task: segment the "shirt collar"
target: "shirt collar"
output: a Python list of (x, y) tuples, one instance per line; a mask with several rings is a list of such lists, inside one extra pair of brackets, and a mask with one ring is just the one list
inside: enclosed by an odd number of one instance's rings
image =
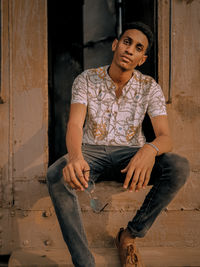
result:
[[(105, 74), (105, 78), (106, 82), (108, 82), (107, 86), (108, 85), (110, 87), (115, 88), (115, 84), (111, 77), (109, 76), (108, 72), (110, 65), (106, 65), (107, 66), (104, 66)], [(129, 89), (131, 84), (132, 84), (135, 79), (136, 72), (134, 69), (132, 77), (129, 80), (125, 86), (124, 86), (122, 94), (124, 95), (124, 94), (127, 90), (128, 89)]]

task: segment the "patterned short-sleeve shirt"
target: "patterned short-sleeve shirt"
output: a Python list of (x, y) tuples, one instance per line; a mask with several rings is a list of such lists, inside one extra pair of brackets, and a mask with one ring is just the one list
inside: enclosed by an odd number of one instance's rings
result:
[(152, 117), (163, 115), (167, 115), (164, 95), (159, 85), (150, 76), (144, 75), (135, 69), (132, 77), (125, 86), (122, 91), (122, 95), (117, 99), (115, 92), (116, 86), (108, 74), (108, 66), (104, 66), (96, 69), (89, 69), (80, 74), (75, 80), (72, 87), (72, 98), (71, 103), (80, 103), (87, 106), (87, 113), (83, 131), (83, 143), (99, 145), (130, 146), (142, 147), (146, 141), (142, 129), (142, 122), (147, 111), (151, 118)]

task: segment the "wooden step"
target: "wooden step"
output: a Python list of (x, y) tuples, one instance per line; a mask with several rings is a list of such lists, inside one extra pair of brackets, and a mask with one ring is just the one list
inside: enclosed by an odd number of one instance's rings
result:
[[(47, 191), (46, 185), (42, 184), (40, 189), (43, 193), (40, 194), (43, 196), (37, 199), (28, 198), (27, 193), (31, 190), (36, 192), (38, 188), (36, 182), (30, 182), (28, 187), (20, 183), (22, 192), (17, 192), (15, 200), (16, 205), (11, 209), (0, 209), (1, 215), (1, 224), (5, 227), (1, 234), (2, 242), (0, 249), (0, 254), (9, 254), (17, 248), (58, 249), (64, 249), (66, 246), (63, 240), (52, 203)], [(99, 215), (92, 212), (87, 194), (83, 193), (79, 194), (81, 205), (83, 220), (90, 246), (94, 248), (113, 248), (114, 244), (113, 240), (120, 227), (126, 226), (128, 221), (132, 219), (136, 211), (140, 206), (149, 189), (136, 193), (129, 193), (124, 191), (120, 185), (114, 182), (104, 182), (96, 186), (96, 194), (102, 199), (108, 202), (108, 206)], [(198, 207), (200, 207), (200, 198), (195, 195), (191, 189), (189, 183), (182, 190), (169, 206), (167, 210), (162, 212), (145, 237), (137, 240), (140, 247), (157, 247), (161, 246), (170, 247), (200, 247), (200, 212)], [(21, 194), (24, 194), (27, 201), (19, 202)], [(195, 196), (196, 202), (190, 202), (189, 196), (193, 197)], [(198, 193), (196, 186), (194, 191)], [(185, 193), (188, 189), (190, 194)], [(33, 203), (28, 202), (33, 200)]]
[[(196, 266), (200, 266), (200, 248), (180, 248), (158, 247), (141, 247), (140, 251), (143, 261), (146, 267), (163, 267)], [(63, 249), (57, 250), (37, 250), (27, 249), (25, 250), (17, 250), (13, 252), (10, 258), (8, 267), (69, 267), (73, 267), (70, 256), (68, 251)], [(120, 267), (117, 250), (113, 248), (100, 248), (96, 249), (92, 249), (93, 254), (95, 257), (96, 267)]]

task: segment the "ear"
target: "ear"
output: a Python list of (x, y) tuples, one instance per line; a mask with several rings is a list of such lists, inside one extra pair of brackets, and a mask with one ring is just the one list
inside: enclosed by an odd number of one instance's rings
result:
[(140, 66), (146, 61), (148, 56), (147, 55), (143, 55), (142, 59), (139, 61), (138, 66)]
[(118, 39), (117, 41), (116, 37), (112, 44), (112, 51), (114, 52), (116, 49), (118, 43)]

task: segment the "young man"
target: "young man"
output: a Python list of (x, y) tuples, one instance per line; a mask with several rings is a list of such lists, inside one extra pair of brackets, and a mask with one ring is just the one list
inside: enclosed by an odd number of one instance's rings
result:
[[(48, 170), (47, 179), (49, 190), (61, 228), (64, 239), (67, 244), (72, 257), (73, 264), (78, 267), (95, 267), (94, 258), (90, 252), (81, 219), (79, 206), (75, 190), (83, 191), (87, 188), (89, 179), (97, 181), (99, 177), (108, 176), (123, 182), (123, 187), (129, 191), (138, 191), (149, 185), (153, 185), (140, 209), (134, 217), (127, 225), (126, 229), (121, 228), (116, 238), (117, 245), (122, 266), (143, 266), (134, 243), (135, 239), (144, 236), (162, 210), (167, 206), (186, 181), (189, 174), (188, 160), (177, 155), (166, 153), (172, 150), (172, 143), (168, 123), (164, 96), (160, 87), (151, 77), (144, 75), (134, 69), (146, 61), (148, 52), (152, 43), (152, 34), (148, 26), (141, 23), (133, 23), (126, 26), (120, 38), (113, 41), (112, 48), (114, 55), (111, 65), (95, 69), (86, 70), (75, 79), (72, 90), (72, 101), (66, 139), (68, 155), (55, 162)], [(146, 111), (149, 114), (156, 137), (151, 143), (146, 143), (141, 127)], [(68, 186), (62, 185), (64, 180)]]

